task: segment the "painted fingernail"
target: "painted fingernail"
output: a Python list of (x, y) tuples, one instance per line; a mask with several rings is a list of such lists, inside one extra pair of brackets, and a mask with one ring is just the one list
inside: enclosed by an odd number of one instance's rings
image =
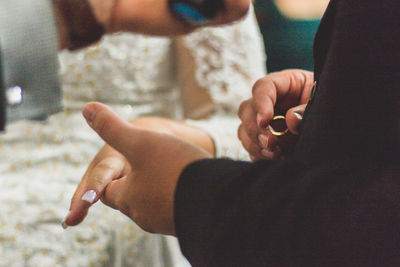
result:
[(267, 148), (268, 144), (268, 137), (264, 134), (260, 134), (258, 137), (258, 139), (262, 147)]
[(299, 111), (295, 111), (293, 114), (300, 120), (304, 119), (303, 118), (303, 112)]
[(97, 194), (94, 190), (90, 190), (88, 191), (82, 196), (81, 200), (83, 200), (89, 202), (91, 204), (93, 204), (97, 196)]
[(69, 227), (66, 222), (66, 221), (69, 216), (71, 212), (69, 211), (61, 225), (62, 225), (62, 227), (64, 230), (68, 228)]
[(298, 135), (301, 131), (302, 122), (304, 114), (304, 109), (300, 109), (302, 110), (297, 110), (293, 112), (294, 116), (296, 117), (298, 121), (293, 124), (291, 130), (292, 134)]

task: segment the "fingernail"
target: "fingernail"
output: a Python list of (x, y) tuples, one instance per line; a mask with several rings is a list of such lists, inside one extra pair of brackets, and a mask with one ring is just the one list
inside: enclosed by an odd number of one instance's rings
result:
[(293, 112), (293, 113), (298, 120), (295, 124), (294, 123), (291, 130), (292, 134), (298, 135), (301, 131), (301, 127), (304, 114), (304, 110), (297, 110)]
[(64, 230), (68, 228), (69, 227), (66, 222), (66, 221), (69, 216), (71, 212), (72, 211), (69, 211), (62, 223), (62, 225), (61, 223), (62, 227)]
[(303, 118), (303, 114), (304, 115), (302, 111), (295, 111), (293, 114), (300, 120), (304, 119)]
[(267, 148), (268, 144), (268, 137), (264, 134), (260, 134), (258, 137), (258, 139), (262, 147)]
[(95, 200), (97, 196), (97, 194), (94, 190), (90, 190), (88, 191), (82, 196), (81, 200), (83, 200), (88, 202), (92, 205)]

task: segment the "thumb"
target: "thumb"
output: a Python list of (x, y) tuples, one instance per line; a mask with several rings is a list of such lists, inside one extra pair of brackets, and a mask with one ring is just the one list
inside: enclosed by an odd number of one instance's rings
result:
[(103, 104), (95, 102), (93, 102), (85, 105), (82, 113), (86, 120), (89, 125), (103, 140), (114, 148), (128, 158), (131, 156), (132, 147), (139, 131), (138, 129), (126, 121), (121, 118), (113, 111), (107, 106)]
[(304, 105), (297, 106), (288, 110), (286, 114), (286, 123), (288, 128), (291, 133), (296, 135), (300, 134), (303, 120), (303, 117), (307, 104), (302, 104)]

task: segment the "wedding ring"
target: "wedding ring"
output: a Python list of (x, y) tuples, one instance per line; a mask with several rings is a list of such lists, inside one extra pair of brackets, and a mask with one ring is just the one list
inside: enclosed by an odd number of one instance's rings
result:
[(285, 116), (281, 115), (277, 115), (279, 116), (274, 116), (271, 122), (275, 121), (284, 120), (286, 129), (282, 131), (277, 131), (270, 125), (268, 126), (269, 130), (273, 135), (278, 137), (281, 136), (285, 135), (289, 131), (286, 125), (286, 123)]

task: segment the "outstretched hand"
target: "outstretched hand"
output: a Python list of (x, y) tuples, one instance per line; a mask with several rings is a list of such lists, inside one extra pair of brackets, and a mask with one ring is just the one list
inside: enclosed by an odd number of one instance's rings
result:
[(212, 156), (204, 150), (183, 140), (169, 134), (156, 132), (143, 129), (124, 121), (105, 105), (98, 103), (90, 103), (85, 106), (83, 113), (88, 123), (110, 146), (105, 146), (92, 163), (76, 191), (71, 203), (70, 212), (63, 224), (64, 227), (78, 224), (84, 219), (90, 206), (99, 199), (107, 205), (122, 212), (133, 220), (146, 231), (174, 235), (174, 218), (173, 210), (175, 190), (178, 178), (184, 167), (192, 162)]
[[(244, 147), (249, 153), (252, 159), (284, 157), (290, 155), (294, 148), (301, 127), (303, 114), (310, 96), (314, 81), (312, 72), (301, 70), (287, 70), (279, 72), (272, 73), (261, 79), (256, 82), (253, 88), (252, 97), (242, 103), (239, 109), (239, 116), (242, 122), (238, 131), (238, 135)], [(275, 115), (286, 115), (286, 124), (289, 131), (286, 135), (279, 137), (273, 135), (269, 129), (272, 120)]]

